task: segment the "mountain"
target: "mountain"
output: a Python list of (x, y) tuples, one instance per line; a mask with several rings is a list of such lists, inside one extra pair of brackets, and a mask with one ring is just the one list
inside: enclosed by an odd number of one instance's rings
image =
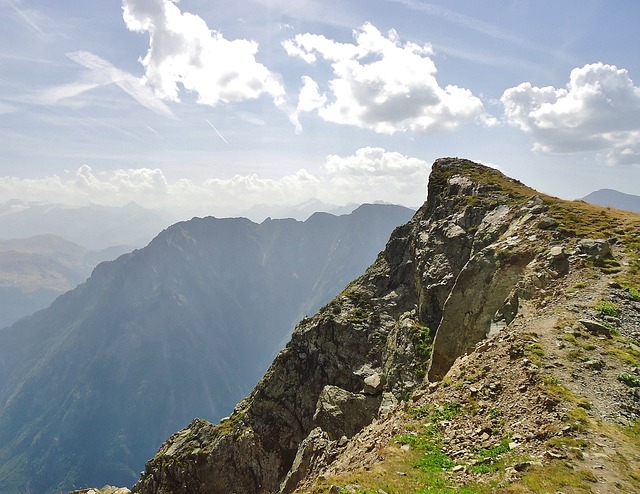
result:
[(72, 207), (59, 204), (26, 202), (13, 199), (0, 205), (0, 234), (4, 239), (23, 238), (49, 234), (61, 237), (91, 250), (99, 250), (116, 245), (133, 245), (137, 247), (145, 245), (160, 231), (172, 223), (167, 214), (143, 208), (133, 202), (121, 207), (110, 207), (94, 205), (82, 207)]
[(359, 205), (354, 203), (350, 203), (343, 206), (339, 206), (327, 204), (317, 199), (311, 199), (302, 203), (293, 205), (279, 205), (257, 204), (242, 212), (241, 216), (246, 217), (254, 221), (260, 222), (269, 217), (276, 218), (291, 218), (303, 221), (310, 217), (314, 212), (327, 212), (337, 216), (347, 214), (349, 214), (356, 209)]
[(408, 224), (396, 229), (375, 262), (318, 313), (302, 320), (254, 390), (234, 408), (233, 414), (216, 425), (200, 418), (168, 438), (148, 464), (133, 491), (140, 494), (341, 493), (403, 493), (640, 492), (640, 258), (640, 215), (542, 195), (495, 170), (458, 158), (441, 158), (434, 163), (429, 181), (427, 201)]
[(58, 298), (51, 306), (0, 331), (0, 493), (52, 492), (92, 483), (133, 483), (145, 461), (169, 433), (198, 416), (216, 420), (230, 413), (234, 404), (253, 387), (300, 318), (316, 311), (375, 259), (394, 227), (407, 221), (414, 211), (399, 206), (363, 205), (349, 215), (338, 216), (317, 212), (306, 221), (268, 220), (258, 224), (242, 218), (197, 218), (168, 227), (146, 247), (97, 266), (87, 281)]
[(115, 246), (98, 251), (92, 251), (54, 235), (49, 234), (20, 239), (0, 240), (0, 327), (6, 327), (23, 317), (47, 307), (61, 294), (73, 288), (86, 279), (97, 264), (103, 261), (115, 259), (119, 255), (130, 251), (134, 248), (130, 246)]
[(636, 212), (640, 212), (640, 196), (623, 193), (612, 189), (601, 189), (591, 193), (581, 199), (587, 202), (593, 204)]

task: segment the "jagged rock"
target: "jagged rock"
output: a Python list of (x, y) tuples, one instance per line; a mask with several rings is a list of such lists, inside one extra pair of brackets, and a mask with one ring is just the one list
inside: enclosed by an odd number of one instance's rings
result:
[(539, 220), (537, 226), (541, 229), (546, 230), (555, 228), (558, 224), (556, 220), (549, 216), (542, 216)]
[(364, 379), (364, 393), (368, 395), (375, 395), (379, 394), (382, 390), (385, 382), (384, 376), (378, 373), (376, 373), (371, 375)]
[(317, 470), (326, 465), (327, 455), (331, 460), (330, 456), (336, 453), (328, 450), (333, 449), (333, 445), (326, 432), (319, 427), (311, 431), (309, 435), (300, 445), (297, 453), (290, 470), (281, 485), (279, 493), (286, 494), (292, 492), (300, 481), (312, 470)]
[(604, 335), (608, 337), (611, 335), (609, 327), (597, 321), (592, 320), (588, 319), (580, 319), (578, 322), (581, 324), (590, 332), (597, 335)]
[(583, 239), (578, 242), (578, 248), (581, 253), (590, 257), (596, 260), (599, 260), (611, 257), (611, 247), (609, 243), (605, 240), (599, 239)]
[[(525, 356), (524, 344), (499, 333), (476, 350), (476, 344), (486, 339), (493, 322), (499, 318), (504, 329), (518, 325), (521, 304), (524, 316), (534, 302), (542, 304), (542, 292), (571, 267), (565, 252), (575, 249), (576, 239), (562, 238), (567, 244), (554, 249), (559, 237), (539, 227), (532, 215), (550, 214), (543, 198), (531, 197), (531, 190), (497, 172), (458, 158), (444, 158), (433, 163), (426, 202), (409, 223), (396, 229), (373, 266), (316, 315), (301, 322), (262, 380), (226, 422), (217, 426), (192, 423), (186, 436), (176, 435), (168, 440), (148, 466), (133, 491), (148, 494), (199, 492), (203, 494), (287, 492), (331, 459), (334, 450), (351, 451), (359, 444), (375, 455), (375, 442), (365, 442), (368, 433), (386, 419), (379, 417), (404, 401), (405, 412), (413, 405), (407, 402), (413, 389), (422, 384), (414, 399), (426, 400), (451, 391), (460, 399), (477, 396), (479, 415), (490, 413), (496, 403), (529, 397), (530, 411), (525, 404), (508, 412), (528, 419), (511, 438), (525, 449), (529, 443), (545, 441), (561, 431), (530, 420), (530, 416), (560, 417), (559, 401), (539, 392), (540, 372)], [(471, 389), (423, 381), (431, 350), (427, 379), (435, 382), (466, 362), (495, 356), (496, 348), (502, 348), (507, 363)], [(495, 447), (497, 426), (487, 420), (475, 431), (468, 426), (443, 432), (456, 448)], [(518, 376), (513, 383), (501, 380), (504, 370)], [(487, 363), (477, 374), (487, 373), (492, 368)], [(341, 440), (359, 434), (346, 445)], [(203, 453), (194, 457), (194, 445)]]
[(380, 406), (378, 412), (378, 416), (382, 417), (391, 412), (397, 407), (398, 401), (394, 394), (390, 392), (386, 392), (382, 394)]
[(320, 428), (334, 441), (342, 436), (351, 437), (376, 417), (382, 399), (364, 395), (352, 393), (335, 386), (325, 386), (319, 397), (313, 420), (314, 424)]
[(559, 246), (554, 246), (547, 255), (547, 258), (549, 262), (549, 268), (553, 271), (556, 276), (566, 275), (569, 271), (570, 266), (568, 257), (563, 247)]

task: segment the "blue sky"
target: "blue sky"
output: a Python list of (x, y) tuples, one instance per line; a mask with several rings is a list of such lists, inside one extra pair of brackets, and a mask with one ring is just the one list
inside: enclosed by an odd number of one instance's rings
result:
[(168, 208), (179, 215), (233, 215), (257, 204), (295, 204), (314, 198), (332, 204), (381, 200), (415, 206), (423, 202), (430, 164), (440, 156), (462, 156), (488, 164), (546, 193), (572, 199), (604, 187), (640, 194), (640, 29), (640, 3), (634, 0), (602, 1), (510, 1), (494, 2), (395, 0), (342, 1), (240, 0), (234, 2), (150, 0), (70, 1), (0, 0), (0, 200), (46, 201), (78, 205), (91, 203), (120, 205), (133, 200), (146, 207)]

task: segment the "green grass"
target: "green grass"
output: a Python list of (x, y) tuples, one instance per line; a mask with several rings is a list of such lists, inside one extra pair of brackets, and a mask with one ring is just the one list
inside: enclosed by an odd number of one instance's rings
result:
[(601, 317), (611, 316), (612, 317), (619, 317), (621, 313), (619, 307), (615, 303), (604, 300), (600, 300), (594, 307), (595, 309)]
[(640, 378), (637, 377), (633, 375), (627, 373), (623, 373), (617, 376), (617, 380), (630, 387), (640, 387)]
[(497, 462), (499, 458), (510, 450), (509, 445), (510, 439), (505, 436), (498, 445), (487, 449), (486, 448), (482, 448), (477, 451), (475, 456), (476, 464), (469, 467), (469, 471), (482, 474), (491, 473), (496, 471), (504, 466)]

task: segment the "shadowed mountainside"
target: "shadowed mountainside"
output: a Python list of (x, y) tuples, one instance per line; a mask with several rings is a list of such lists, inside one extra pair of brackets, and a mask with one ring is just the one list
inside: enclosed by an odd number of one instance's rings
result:
[(232, 407), (256, 383), (300, 316), (317, 310), (373, 261), (394, 227), (410, 218), (414, 211), (399, 206), (363, 205), (351, 214), (338, 217), (324, 213), (315, 214), (306, 221), (267, 220), (259, 225), (245, 219), (196, 218), (175, 225), (162, 232), (146, 247), (99, 265), (85, 283), (58, 298), (50, 307), (0, 331), (0, 489), (3, 493), (22, 492), (54, 492), (79, 485), (133, 482), (145, 461), (168, 434), (197, 416), (215, 420), (230, 412)]

